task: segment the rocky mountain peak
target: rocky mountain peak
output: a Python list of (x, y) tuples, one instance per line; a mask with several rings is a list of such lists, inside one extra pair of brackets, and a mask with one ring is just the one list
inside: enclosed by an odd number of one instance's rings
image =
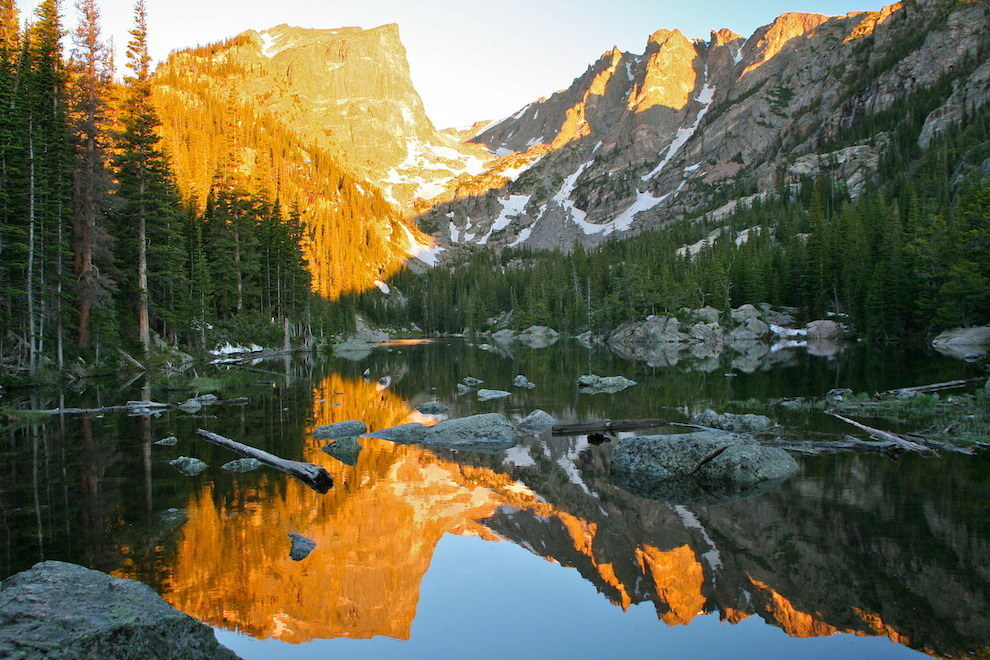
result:
[(723, 28), (717, 31), (712, 29), (709, 43), (709, 47), (723, 46), (729, 43), (737, 40), (744, 39), (744, 37), (727, 28)]
[(756, 55), (746, 71), (754, 69), (775, 56), (793, 39), (808, 34), (834, 17), (822, 14), (794, 12), (788, 12), (780, 16), (770, 24), (759, 29), (752, 35), (747, 43), (755, 43)]

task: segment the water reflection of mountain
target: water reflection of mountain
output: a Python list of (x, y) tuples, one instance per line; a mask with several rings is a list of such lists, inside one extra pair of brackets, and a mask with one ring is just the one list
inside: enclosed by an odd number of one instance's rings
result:
[[(980, 517), (952, 500), (979, 483), (972, 463), (952, 464), (956, 477), (942, 479), (924, 463), (897, 464), (860, 457), (827, 458), (806, 463), (804, 476), (757, 500), (713, 507), (689, 508), (642, 500), (610, 486), (607, 477), (607, 447), (590, 447), (584, 440), (533, 438), (503, 455), (489, 456), (440, 452), (368, 439), (354, 469), (329, 459), (311, 443), (305, 457), (331, 469), (338, 486), (323, 498), (293, 481), (222, 496), (207, 487), (192, 499), (165, 590), (171, 603), (212, 624), (294, 643), (317, 638), (391, 636), (407, 640), (416, 612), (420, 584), (441, 536), (451, 532), (512, 541), (536, 554), (576, 569), (618, 607), (651, 601), (666, 625), (687, 624), (700, 614), (717, 611), (732, 624), (755, 614), (793, 636), (806, 637), (846, 633), (881, 636), (937, 655), (962, 656), (986, 649), (990, 634), (990, 549)], [(370, 382), (333, 376), (314, 391), (318, 425), (363, 416), (377, 429), (416, 418), (405, 401)], [(306, 562), (294, 563), (287, 557), (287, 532), (300, 530), (318, 542), (318, 549)]]
[[(574, 568), (618, 608), (651, 601), (664, 625), (688, 624), (701, 613), (718, 611), (729, 624), (757, 616), (797, 637), (847, 632), (881, 636), (933, 654), (964, 656), (986, 653), (990, 636), (990, 491), (986, 459), (903, 460), (897, 463), (869, 457), (827, 457), (804, 462), (804, 474), (758, 500), (715, 507), (676, 507), (642, 500), (609, 485), (606, 446), (592, 447), (582, 440), (532, 438), (502, 455), (478, 456), (366, 440), (356, 468), (344, 465), (324, 454), (305, 432), (318, 424), (362, 418), (376, 429), (418, 419), (410, 404), (435, 396), (453, 405), (455, 416), (495, 410), (515, 415), (540, 407), (569, 420), (625, 414), (631, 417), (684, 414), (700, 401), (712, 402), (821, 392), (838, 385), (877, 389), (920, 380), (908, 370), (923, 369), (935, 380), (957, 376), (926, 363), (911, 367), (890, 358), (845, 357), (823, 369), (806, 356), (784, 370), (725, 379), (722, 374), (632, 366), (611, 354), (559, 345), (541, 352), (520, 348), (513, 360), (456, 344), (377, 351), (362, 363), (335, 365), (346, 375), (315, 376), (304, 370), (250, 385), (251, 408), (216, 408), (209, 417), (71, 419), (7, 436), (8, 458), (0, 466), (0, 509), (4, 515), (0, 553), (6, 574), (46, 557), (81, 562), (151, 583), (179, 608), (220, 627), (294, 643), (316, 638), (390, 636), (406, 640), (417, 611), (420, 585), (441, 536), (450, 533), (511, 541), (537, 555)], [(234, 476), (214, 469), (231, 457), (224, 451), (193, 439), (199, 425), (292, 458), (315, 461), (331, 470), (337, 485), (326, 497), (265, 470)], [(522, 371), (538, 386), (484, 405), (454, 392), (455, 382), (470, 374), (505, 388)], [(582, 395), (565, 384), (588, 372), (626, 375), (641, 383), (616, 398)], [(150, 446), (152, 440), (174, 433), (182, 440), (179, 448), (215, 466), (196, 480), (180, 476), (167, 463), (172, 451)], [(302, 532), (318, 541), (317, 551), (302, 563), (288, 560), (288, 532)], [(159, 516), (171, 506), (186, 509), (188, 520)], [(391, 390), (376, 382), (391, 375)]]

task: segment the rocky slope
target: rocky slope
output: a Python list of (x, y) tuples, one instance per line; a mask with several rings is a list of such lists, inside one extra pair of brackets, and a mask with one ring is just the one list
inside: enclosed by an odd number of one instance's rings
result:
[[(984, 2), (957, 0), (924, 0), (836, 17), (788, 12), (746, 39), (726, 29), (712, 33), (708, 41), (690, 40), (678, 31), (660, 30), (650, 36), (642, 56), (611, 50), (588, 68), (569, 88), (534, 102), (484, 130), (475, 139), (500, 157), (482, 177), (462, 178), (418, 217), (421, 226), (444, 244), (525, 245), (537, 248), (569, 247), (575, 241), (593, 245), (611, 235), (624, 235), (709, 212), (711, 220), (723, 217), (743, 199), (751, 200), (807, 178), (831, 174), (857, 196), (875, 177), (896, 119), (919, 93), (944, 94), (926, 119), (920, 138), (923, 147), (965, 112), (984, 105), (990, 96), (990, 7)], [(863, 131), (869, 121), (878, 128)]]

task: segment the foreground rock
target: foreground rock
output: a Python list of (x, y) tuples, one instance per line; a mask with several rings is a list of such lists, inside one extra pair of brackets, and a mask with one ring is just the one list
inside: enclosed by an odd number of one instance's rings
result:
[(208, 467), (206, 463), (202, 460), (185, 456), (182, 456), (169, 462), (175, 469), (186, 476), (196, 476), (202, 473)]
[(489, 452), (497, 452), (515, 446), (519, 433), (504, 415), (491, 413), (444, 421), (432, 426), (414, 423), (397, 426), (367, 434), (363, 436), (383, 439), (402, 444), (421, 444), (441, 448)]
[(117, 578), (73, 564), (51, 561), (41, 563), (0, 583), (0, 658), (58, 657), (65, 658), (177, 658), (202, 659), (238, 658), (235, 654), (218, 643), (212, 629), (170, 606), (149, 587), (139, 582)]
[(448, 406), (440, 402), (428, 402), (422, 404), (417, 407), (418, 412), (427, 415), (442, 415), (447, 413), (452, 409)]
[(319, 440), (326, 440), (353, 437), (359, 436), (367, 432), (367, 426), (364, 421), (356, 420), (350, 420), (317, 427), (312, 433), (313, 437)]
[(940, 333), (932, 342), (933, 347), (942, 354), (959, 359), (976, 359), (990, 354), (990, 327), (957, 328)]
[(298, 533), (289, 533), (288, 535), (291, 540), (290, 558), (295, 561), (301, 561), (307, 558), (316, 547), (316, 542)]
[(773, 426), (773, 422), (766, 416), (751, 414), (739, 415), (728, 413), (719, 414), (709, 409), (701, 413), (693, 415), (690, 420), (691, 424), (710, 427), (727, 431), (746, 433), (756, 433), (764, 431)]
[(480, 389), (477, 394), (478, 398), (478, 401), (486, 401), (511, 396), (510, 392), (498, 390)]
[(579, 377), (577, 383), (579, 387), (583, 392), (592, 394), (605, 393), (615, 393), (637, 384), (636, 382), (621, 376), (602, 377), (592, 374)]
[(558, 420), (545, 411), (539, 409), (534, 411), (521, 420), (519, 425), (523, 430), (541, 432), (551, 428), (558, 423)]
[(333, 457), (345, 464), (351, 466), (356, 466), (359, 455), (364, 447), (354, 438), (342, 438), (322, 448), (323, 451)]
[(788, 454), (779, 448), (765, 447), (748, 436), (715, 432), (697, 432), (688, 434), (632, 437), (622, 440), (611, 454), (612, 479), (616, 485), (641, 497), (678, 503), (710, 504), (733, 499), (752, 497), (775, 487), (798, 469), (798, 463)]

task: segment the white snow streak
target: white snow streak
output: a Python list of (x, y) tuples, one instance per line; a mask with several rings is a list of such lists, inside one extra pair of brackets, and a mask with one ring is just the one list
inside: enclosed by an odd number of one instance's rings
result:
[(659, 164), (649, 173), (642, 177), (642, 181), (647, 181), (657, 176), (695, 133), (703, 118), (710, 108), (717, 89), (707, 83), (707, 66), (705, 73), (705, 82), (698, 96), (695, 100), (704, 106), (699, 110), (693, 126), (678, 129), (673, 141), (667, 149), (666, 154)]
[(507, 199), (500, 199), (496, 200), (503, 206), (501, 213), (494, 221), (487, 234), (478, 241), (478, 245), (485, 245), (494, 233), (503, 229), (511, 223), (511, 216), (516, 216), (523, 213), (526, 205), (530, 199), (531, 195), (512, 195)]

